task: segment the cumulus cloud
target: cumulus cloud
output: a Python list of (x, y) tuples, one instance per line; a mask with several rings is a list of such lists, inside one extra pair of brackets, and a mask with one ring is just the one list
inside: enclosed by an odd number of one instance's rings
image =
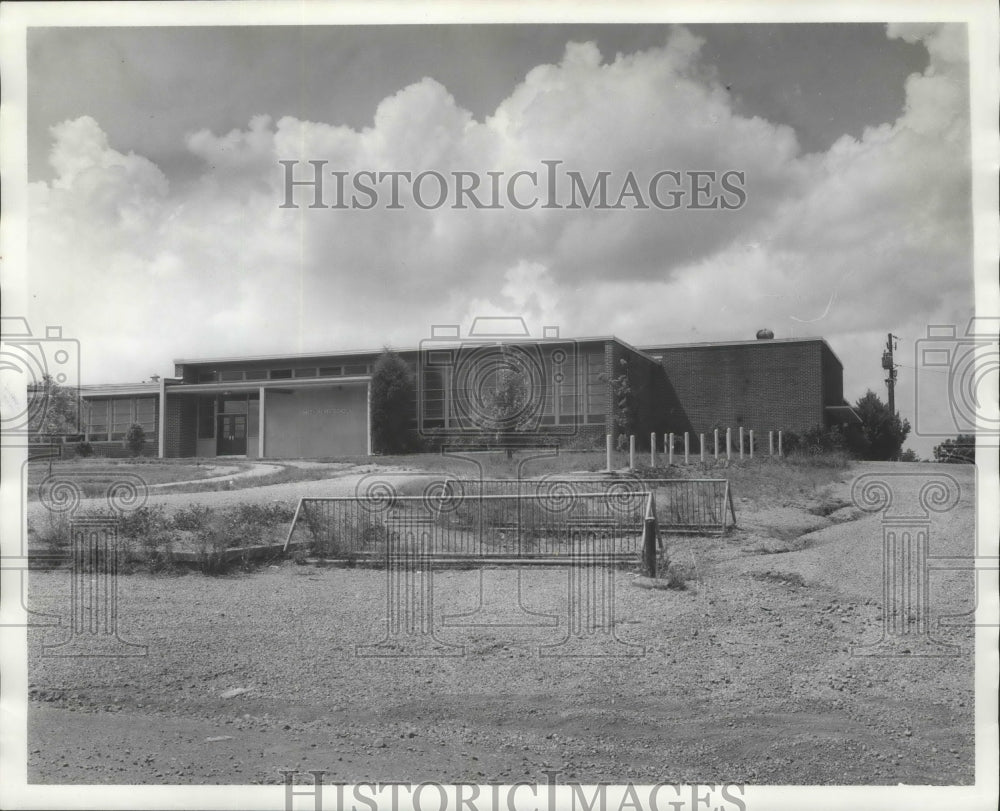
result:
[[(535, 66), (493, 113), (478, 120), (433, 78), (425, 78), (381, 100), (370, 126), (358, 129), (327, 122), (257, 116), (245, 128), (222, 134), (192, 131), (184, 145), (203, 164), (196, 180), (173, 187), (160, 169), (142, 156), (117, 152), (94, 119), (83, 117), (52, 128), (54, 180), (31, 187), (31, 270), (38, 321), (63, 323), (68, 334), (82, 337), (85, 379), (122, 380), (164, 371), (170, 357), (416, 344), (434, 325), (483, 315), (522, 315), (534, 324), (559, 324), (568, 335), (616, 333), (634, 343), (745, 338), (766, 324), (780, 336), (823, 334), (858, 354), (844, 357), (849, 379), (877, 351), (858, 343), (857, 336), (921, 328), (921, 323), (964, 318), (971, 305), (968, 92), (964, 31), (960, 26), (890, 26), (886, 35), (924, 44), (931, 58), (927, 70), (906, 80), (906, 106), (899, 120), (838, 141), (823, 154), (803, 154), (792, 128), (735, 112), (729, 96), (700, 58), (700, 41), (681, 27), (660, 47), (607, 60), (592, 43), (569, 43), (559, 64)], [(606, 170), (615, 193), (628, 171), (646, 179), (659, 170), (735, 170), (745, 173), (746, 205), (735, 211), (588, 210), (419, 208), (405, 187), (400, 210), (310, 210), (310, 190), (297, 190), (298, 209), (281, 209), (285, 188), (280, 160), (328, 160), (327, 171), (514, 172), (554, 160), (589, 177)]]

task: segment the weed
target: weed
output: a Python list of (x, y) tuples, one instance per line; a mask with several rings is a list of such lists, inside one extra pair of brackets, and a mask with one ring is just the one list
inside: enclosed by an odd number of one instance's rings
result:
[(670, 561), (662, 572), (659, 578), (665, 581), (668, 588), (678, 590), (687, 590), (689, 582), (699, 580), (696, 563), (693, 561), (689, 564), (677, 561)]

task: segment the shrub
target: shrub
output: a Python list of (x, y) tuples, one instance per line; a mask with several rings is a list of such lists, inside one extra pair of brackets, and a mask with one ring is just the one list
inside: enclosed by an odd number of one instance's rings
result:
[(675, 561), (671, 561), (667, 565), (660, 578), (665, 580), (668, 588), (678, 590), (686, 590), (690, 581), (697, 579), (697, 569), (694, 563), (690, 564), (686, 564)]
[(212, 508), (202, 505), (192, 504), (185, 508), (174, 513), (172, 520), (172, 524), (175, 529), (182, 531), (195, 532), (207, 526), (213, 512)]
[(401, 357), (386, 347), (375, 363), (370, 384), (372, 437), (373, 451), (381, 454), (404, 453), (411, 449), (411, 435), (409, 425), (414, 417), (415, 390), (413, 372)]
[(140, 456), (145, 446), (145, 432), (141, 425), (137, 423), (133, 423), (128, 429), (126, 434), (125, 443), (133, 456)]
[(85, 440), (76, 445), (75, 450), (77, 456), (85, 458), (93, 456), (93, 448), (91, 444)]

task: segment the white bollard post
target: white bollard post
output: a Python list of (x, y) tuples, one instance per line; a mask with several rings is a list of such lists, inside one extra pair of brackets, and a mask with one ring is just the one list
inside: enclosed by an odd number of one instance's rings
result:
[(749, 458), (752, 460), (754, 456), (754, 430), (750, 428), (749, 433)]
[(656, 466), (656, 432), (650, 434), (650, 466), (655, 469)]
[(612, 471), (613, 434), (606, 434), (606, 471)]
[(775, 452), (774, 439), (774, 431), (772, 430), (768, 432), (769, 440), (769, 455), (773, 457)]
[(689, 464), (689, 433), (685, 431), (684, 436), (684, 459), (685, 465)]
[(705, 462), (705, 437), (704, 433), (699, 433), (699, 444), (700, 458), (701, 462)]
[(635, 450), (636, 446), (635, 441), (635, 435), (630, 434), (629, 439), (629, 469), (634, 471), (635, 465)]
[(783, 433), (780, 429), (778, 432), (778, 455), (779, 457), (783, 456)]
[(715, 460), (718, 460), (719, 454), (719, 432), (717, 428), (713, 429), (714, 441), (714, 456)]
[(674, 435), (672, 432), (665, 436), (665, 443), (668, 455), (668, 465), (673, 466), (674, 448)]
[(732, 456), (731, 441), (731, 429), (727, 427), (726, 432), (726, 452), (727, 460), (731, 460)]
[(742, 461), (744, 457), (744, 429), (742, 425), (739, 428), (739, 456)]

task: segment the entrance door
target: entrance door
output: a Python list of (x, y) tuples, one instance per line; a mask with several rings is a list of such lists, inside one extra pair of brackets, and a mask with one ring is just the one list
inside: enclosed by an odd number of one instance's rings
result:
[(247, 414), (222, 414), (218, 416), (217, 455), (247, 455)]

